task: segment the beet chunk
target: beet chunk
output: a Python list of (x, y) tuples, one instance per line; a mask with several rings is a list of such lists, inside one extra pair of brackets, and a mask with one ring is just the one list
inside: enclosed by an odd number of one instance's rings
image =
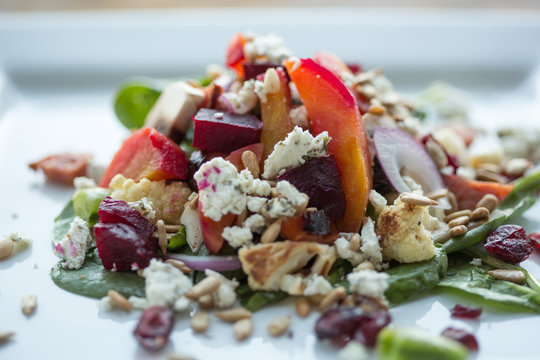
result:
[(120, 223), (128, 225), (134, 228), (139, 233), (146, 236), (150, 236), (158, 229), (135, 209), (130, 206), (123, 200), (117, 200), (110, 197), (106, 197), (99, 206), (98, 213), (101, 223)]
[(324, 210), (331, 221), (342, 218), (345, 212), (346, 205), (345, 196), (342, 186), (341, 180), (333, 154), (327, 156), (313, 159), (299, 166), (286, 171), (282, 174), (278, 176), (278, 180), (287, 180), (296, 187), (299, 191), (308, 195), (309, 199), (308, 207), (315, 207), (320, 210)]
[(94, 231), (98, 253), (104, 267), (109, 270), (124, 271), (131, 271), (134, 265), (139, 268), (143, 268), (147, 266), (152, 258), (158, 257), (158, 243), (152, 238), (152, 234), (157, 230), (156, 227), (136, 210), (132, 208), (123, 200), (117, 200), (110, 197), (106, 197), (99, 206), (98, 212), (101, 222), (94, 226)]
[(132, 270), (132, 265), (138, 268), (145, 268), (149, 263), (151, 259), (157, 257), (158, 253), (158, 245), (156, 241), (152, 240), (150, 236), (146, 236), (140, 233), (134, 228), (128, 225), (121, 223), (99, 223), (94, 226), (94, 231), (98, 253), (102, 261), (104, 267), (109, 270), (124, 271), (128, 271)]
[(514, 264), (518, 263), (527, 259), (534, 250), (533, 246), (524, 229), (517, 225), (503, 225), (490, 232), (486, 239), (484, 241), (484, 245), (487, 251), (509, 263)]
[(199, 110), (193, 118), (194, 122), (194, 129), (193, 146), (201, 150), (211, 152), (223, 152), (228, 153), (239, 148), (258, 142), (260, 137), (262, 127), (262, 123), (255, 115), (249, 114), (240, 115), (204, 108)]

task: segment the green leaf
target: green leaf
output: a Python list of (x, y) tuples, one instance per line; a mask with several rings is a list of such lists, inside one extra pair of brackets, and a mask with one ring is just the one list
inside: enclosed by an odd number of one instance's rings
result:
[(149, 80), (147, 81), (142, 81), (130, 81), (122, 85), (117, 91), (114, 102), (114, 109), (117, 117), (124, 126), (129, 129), (138, 129), (144, 126), (145, 119), (150, 110), (161, 94), (161, 89)]
[(74, 210), (74, 214), (87, 222), (89, 227), (92, 228), (94, 224), (100, 220), (97, 212), (100, 205), (104, 198), (110, 194), (110, 190), (108, 189), (97, 187), (91, 188), (81, 189), (74, 193), (73, 198), (72, 198)]
[(74, 205), (71, 199), (66, 205), (59, 215), (55, 219), (53, 229), (53, 246), (60, 242), (68, 232), (70, 228), (71, 223), (75, 217), (74, 209)]
[(327, 278), (328, 282), (334, 287), (343, 286), (349, 291), (349, 287), (350, 285), (347, 279), (347, 275), (352, 272), (353, 268), (349, 261), (342, 259), (337, 259), (332, 266), (328, 273)]
[(515, 205), (512, 207), (501, 206), (502, 212), (495, 218), (478, 227), (467, 232), (466, 234), (456, 237), (450, 239), (442, 245), (442, 249), (446, 251), (449, 254), (468, 248), (484, 240), (491, 231), (501, 225), (517, 216), (518, 216), (534, 205), (536, 198), (533, 196), (526, 196), (528, 197), (521, 198), (517, 204), (510, 202), (505, 205)]
[(169, 241), (167, 248), (168, 251), (179, 251), (182, 247), (183, 246), (187, 244), (186, 235), (186, 231), (185, 226), (181, 226), (179, 230)]
[(389, 276), (388, 284), (389, 286), (385, 293), (385, 297), (387, 298), (391, 305), (396, 305), (421, 294), (426, 291), (436, 287), (439, 281), (446, 274), (448, 262), (446, 253), (440, 249), (432, 259), (416, 263), (408, 264), (403, 264), (390, 268), (386, 272)]
[(489, 306), (494, 306), (516, 311), (532, 311), (540, 313), (540, 292), (534, 290), (527, 286), (517, 284), (506, 281), (495, 279), (486, 273), (494, 268), (485, 263), (481, 266), (476, 266), (469, 264), (471, 257), (461, 254), (455, 254), (449, 257), (449, 265), (447, 275), (439, 283), (439, 288), (456, 291), (462, 295), (465, 294), (472, 295), (473, 298), (482, 304)]
[(528, 175), (520, 178), (513, 182), (514, 188), (501, 204), (502, 209), (508, 208), (516, 206), (524, 197), (533, 196), (533, 198), (540, 187), (540, 168), (537, 168)]
[(240, 286), (236, 289), (237, 295), (240, 302), (244, 307), (250, 311), (254, 312), (270, 304), (278, 302), (290, 296), (286, 293), (281, 291), (274, 292), (270, 291), (254, 291), (246, 284)]
[(127, 272), (114, 272), (107, 270), (103, 267), (96, 250), (88, 255), (81, 269), (76, 270), (64, 269), (59, 262), (51, 271), (51, 277), (54, 283), (61, 288), (67, 291), (77, 294), (94, 298), (101, 298), (107, 295), (108, 290), (113, 289), (128, 297), (132, 295), (140, 297), (145, 297), (144, 284), (144, 279), (135, 274)]

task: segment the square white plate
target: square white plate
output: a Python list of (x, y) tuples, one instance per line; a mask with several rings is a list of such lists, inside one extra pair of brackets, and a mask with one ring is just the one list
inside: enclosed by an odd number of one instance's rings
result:
[[(298, 9), (237, 9), (72, 13), (0, 14), (0, 200), (0, 234), (16, 231), (27, 233), (35, 240), (32, 248), (0, 263), (0, 330), (16, 331), (15, 339), (0, 347), (0, 359), (52, 358), (57, 359), (90, 359), (163, 358), (171, 351), (186, 353), (198, 359), (323, 359), (335, 357), (335, 349), (317, 342), (313, 332), (315, 315), (303, 320), (297, 317), (290, 301), (255, 313), (255, 331), (253, 336), (242, 344), (235, 343), (231, 326), (221, 324), (214, 317), (208, 334), (194, 336), (189, 327), (188, 316), (179, 317), (169, 344), (163, 352), (151, 354), (139, 348), (131, 333), (139, 315), (99, 311), (97, 301), (68, 293), (56, 287), (49, 278), (49, 270), (57, 262), (50, 245), (53, 220), (72, 194), (72, 190), (48, 184), (28, 169), (27, 164), (49, 154), (67, 151), (92, 153), (99, 162), (107, 163), (128, 133), (115, 120), (111, 105), (114, 89), (125, 77), (135, 75), (168, 76), (201, 73), (209, 62), (222, 63), (227, 42), (236, 31), (274, 32), (283, 37), (288, 47), (299, 57), (311, 56), (317, 50), (333, 51), (348, 61), (357, 61), (368, 67), (382, 66), (399, 91), (409, 92), (421, 89), (435, 79), (443, 79), (468, 91), (471, 99), (471, 113), (477, 122), (490, 128), (504, 124), (519, 126), (540, 124), (540, 15), (534, 12), (393, 10), (352, 8)], [(538, 353), (537, 335), (540, 329), (540, 316), (532, 314), (506, 314), (486, 308), (479, 321), (451, 320), (448, 310), (460, 299), (446, 296), (426, 297), (391, 310), (395, 325), (421, 326), (437, 333), (448, 325), (472, 330), (479, 339), (480, 351), (471, 357), (479, 359), (536, 358)], [(292, 314), (291, 336), (274, 339), (267, 336), (266, 325), (274, 316)], [(20, 310), (20, 299), (27, 293), (38, 294), (38, 310), (27, 319)], [(540, 231), (540, 208), (537, 204), (520, 222), (530, 231)], [(540, 278), (540, 257), (536, 254), (524, 264), (531, 272)]]

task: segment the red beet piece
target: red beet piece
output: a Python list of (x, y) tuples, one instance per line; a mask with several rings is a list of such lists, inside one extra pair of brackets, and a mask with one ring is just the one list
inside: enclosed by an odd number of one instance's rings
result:
[(149, 236), (140, 233), (134, 227), (121, 223), (99, 223), (94, 226), (94, 231), (98, 253), (104, 267), (109, 270), (124, 271), (131, 271), (133, 266), (140, 268), (145, 268), (149, 263), (151, 259), (157, 257), (158, 253), (158, 243)]
[(98, 210), (98, 214), (100, 218), (101, 223), (122, 223), (131, 226), (140, 234), (146, 236), (151, 236), (157, 229), (153, 224), (136, 210), (130, 206), (123, 200), (117, 200), (107, 196), (101, 203)]
[(345, 212), (346, 205), (345, 196), (342, 186), (341, 179), (333, 155), (328, 155), (330, 156), (315, 158), (299, 166), (286, 171), (282, 174), (278, 176), (278, 180), (287, 180), (292, 184), (300, 191), (308, 195), (309, 199), (308, 207), (315, 207), (320, 210), (324, 210), (329, 218), (333, 221), (342, 218)]
[(532, 244), (535, 249), (540, 252), (540, 233), (533, 232), (535, 233), (530, 233), (528, 236), (531, 241)]
[(445, 337), (446, 337), (461, 343), (470, 350), (475, 351), (479, 349), (478, 344), (476, 339), (474, 335), (464, 330), (448, 327), (440, 334)]
[(199, 110), (193, 118), (194, 122), (194, 127), (193, 146), (201, 150), (212, 152), (223, 152), (228, 153), (244, 146), (258, 142), (260, 137), (262, 127), (262, 123), (255, 115), (249, 114), (240, 115), (204, 108)]
[[(265, 73), (268, 68), (277, 68), (282, 66), (279, 64), (273, 63), (243, 63), (244, 72), (244, 76), (245, 80), (254, 79), (259, 75)], [(288, 74), (284, 68), (282, 67), (283, 71), (284, 70), (288, 80), (290, 81)]]
[(164, 347), (167, 343), (174, 324), (174, 316), (171, 310), (165, 307), (159, 306), (153, 306), (144, 311), (133, 333), (139, 344), (148, 350), (152, 351), (156, 351)]
[(488, 252), (499, 257), (508, 263), (515, 264), (525, 260), (533, 251), (533, 247), (523, 228), (517, 225), (503, 225), (492, 231), (484, 241), (484, 246)]
[(329, 310), (322, 314), (315, 324), (315, 331), (319, 339), (329, 339), (336, 345), (343, 346), (351, 340), (354, 339), (369, 347), (374, 347), (378, 333), (387, 325), (391, 322), (391, 318), (388, 312), (384, 311), (371, 312), (361, 313), (357, 308), (341, 307)]
[(475, 307), (457, 304), (456, 304), (452, 310), (451, 311), (451, 316), (455, 318), (474, 319), (478, 318), (481, 314), (482, 312), (482, 308), (480, 307)]

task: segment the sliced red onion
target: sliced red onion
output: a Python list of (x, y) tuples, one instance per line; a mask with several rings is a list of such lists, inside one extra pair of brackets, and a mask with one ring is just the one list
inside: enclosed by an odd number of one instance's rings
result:
[[(378, 160), (385, 174), (389, 181), (396, 190), (401, 193), (412, 191), (403, 178), (405, 174), (421, 185), (423, 190), (428, 193), (445, 188), (443, 180), (435, 164), (429, 155), (419, 143), (411, 136), (407, 133), (400, 130), (381, 127), (377, 127), (374, 132), (373, 136), (373, 140)], [(438, 199), (439, 207), (445, 209), (451, 208), (446, 198)]]
[(227, 97), (222, 94), (218, 97), (217, 102), (221, 107), (221, 108), (225, 108), (228, 112), (233, 113), (235, 113), (234, 108), (231, 102)]
[(194, 270), (201, 271), (208, 269), (216, 271), (226, 271), (235, 270), (241, 268), (242, 264), (237, 256), (203, 256), (185, 255), (180, 254), (172, 256), (166, 256), (167, 259), (174, 259), (179, 260), (183, 262), (190, 268)]
[(221, 87), (225, 92), (229, 91), (231, 86), (234, 81), (234, 77), (227, 73), (220, 75), (217, 79), (214, 80), (214, 84), (215, 84)]

